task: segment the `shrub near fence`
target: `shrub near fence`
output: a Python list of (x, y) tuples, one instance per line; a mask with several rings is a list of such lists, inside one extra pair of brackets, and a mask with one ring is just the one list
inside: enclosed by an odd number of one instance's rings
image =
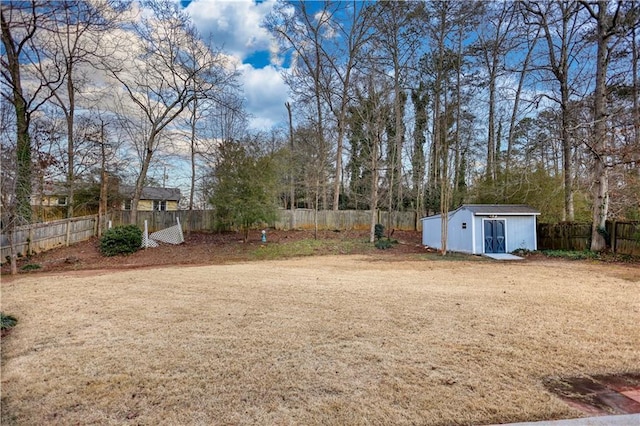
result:
[[(550, 224), (539, 223), (537, 227), (538, 239), (538, 249), (543, 250), (551, 249), (554, 250), (587, 250), (590, 248), (591, 236), (591, 223), (566, 223)], [(606, 232), (609, 244), (613, 253), (640, 256), (640, 222), (622, 222), (608, 221), (606, 224)]]

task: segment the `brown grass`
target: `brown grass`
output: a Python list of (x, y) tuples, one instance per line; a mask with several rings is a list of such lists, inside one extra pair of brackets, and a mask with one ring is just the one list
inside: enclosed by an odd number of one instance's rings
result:
[(582, 416), (544, 389), (543, 378), (637, 371), (640, 365), (639, 343), (640, 271), (637, 267), (559, 262), (509, 263), (487, 262), (377, 261), (365, 256), (330, 256), (224, 265), (139, 270), (26, 276), (2, 282), (1, 311), (18, 317), (18, 325), (2, 342), (2, 424), (339, 424), (484, 424)]

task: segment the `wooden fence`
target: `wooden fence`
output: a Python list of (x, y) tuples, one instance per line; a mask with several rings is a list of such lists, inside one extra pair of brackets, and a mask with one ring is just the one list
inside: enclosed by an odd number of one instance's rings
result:
[[(71, 244), (89, 239), (97, 234), (97, 215), (87, 216), (37, 223), (16, 228), (13, 236), (17, 251), (22, 256), (33, 253), (45, 251), (62, 246), (67, 246)], [(1, 263), (4, 263), (10, 257), (10, 248), (8, 238), (3, 232), (0, 237)]]
[[(370, 229), (371, 223), (371, 210), (340, 210), (338, 211), (328, 210), (317, 211), (317, 220), (319, 229), (328, 230), (366, 230)], [(311, 209), (298, 209), (294, 210), (279, 210), (278, 217), (272, 227), (281, 230), (298, 229), (314, 229), (315, 223), (315, 211)], [(381, 223), (387, 228), (403, 230), (417, 230), (416, 225), (421, 225), (420, 221), (416, 220), (416, 213), (412, 212), (392, 212), (390, 216), (387, 211), (376, 211), (376, 223)]]
[[(539, 223), (537, 229), (538, 245), (538, 249), (543, 250), (551, 249), (556, 250), (587, 250), (590, 248), (591, 236), (591, 223), (567, 223), (549, 224)], [(606, 235), (609, 246), (614, 253), (640, 256), (640, 222), (624, 222), (608, 221), (606, 224)]]
[[(97, 235), (97, 215), (43, 222), (20, 227), (15, 230), (14, 237), (17, 251), (20, 256), (40, 252), (86, 240)], [(215, 216), (212, 210), (198, 210), (190, 211), (183, 210), (179, 211), (138, 211), (137, 224), (142, 230), (146, 219), (149, 233), (175, 225), (179, 218), (184, 231), (210, 231), (215, 229)], [(369, 230), (371, 219), (371, 211), (317, 211), (318, 228), (324, 230)], [(293, 211), (279, 209), (276, 221), (265, 226), (281, 230), (298, 229), (314, 229), (315, 219), (315, 210), (297, 209)], [(415, 230), (420, 223), (413, 212), (395, 212), (390, 215), (386, 212), (378, 211), (376, 221), (394, 229)], [(130, 223), (130, 211), (117, 211), (109, 214), (108, 219), (113, 227)], [(10, 251), (8, 239), (4, 233), (1, 236), (1, 263), (7, 261)]]
[[(143, 228), (146, 219), (150, 232), (165, 228), (176, 224), (178, 218), (185, 231), (206, 231), (215, 229), (215, 216), (212, 210), (193, 210), (192, 212), (186, 211), (168, 211), (138, 212), (137, 219), (138, 226)], [(317, 212), (318, 228), (324, 230), (364, 230), (369, 229), (371, 221), (371, 211), (365, 210), (349, 210), (331, 211), (324, 210)], [(297, 209), (293, 210), (279, 210), (275, 222), (265, 225), (279, 230), (300, 229), (313, 229), (315, 222), (315, 211), (311, 209)], [(416, 230), (421, 224), (414, 212), (393, 212), (390, 218), (388, 212), (378, 211), (376, 223), (381, 223), (386, 227), (403, 230)], [(128, 224), (130, 220), (130, 211), (118, 211), (110, 215), (113, 225), (119, 225)]]
[[(17, 251), (22, 255), (40, 252), (86, 240), (97, 235), (97, 215), (87, 216), (33, 224), (17, 228), (14, 235)], [(539, 223), (537, 229), (538, 247), (541, 251), (546, 249), (569, 250), (589, 250), (592, 226), (588, 223), (569, 223), (549, 224)], [(146, 219), (151, 232), (173, 226), (179, 218), (184, 231), (206, 231), (213, 230), (215, 225), (215, 217), (212, 210), (196, 210), (192, 211), (138, 212), (137, 224), (142, 228)], [(610, 247), (614, 253), (640, 256), (640, 222), (607, 222), (606, 229)], [(341, 230), (368, 230), (371, 222), (371, 211), (317, 211), (318, 229)], [(300, 229), (313, 229), (316, 219), (314, 210), (304, 209), (291, 210), (279, 210), (277, 220), (268, 226), (279, 230)], [(377, 211), (376, 222), (400, 230), (420, 230), (421, 223), (414, 212), (389, 212)], [(110, 214), (109, 218), (113, 226), (129, 224), (130, 212), (119, 211)], [(10, 253), (8, 240), (3, 232), (1, 236), (1, 262), (5, 263)]]

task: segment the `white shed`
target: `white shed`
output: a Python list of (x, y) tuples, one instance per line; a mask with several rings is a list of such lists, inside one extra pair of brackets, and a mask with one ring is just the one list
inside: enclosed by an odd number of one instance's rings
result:
[[(495, 205), (467, 204), (449, 213), (448, 220), (448, 227), (447, 250), (473, 254), (498, 253), (509, 253), (518, 249), (537, 250), (536, 218), (540, 213), (532, 207), (524, 205)], [(423, 245), (441, 250), (441, 239), (442, 219), (440, 214), (422, 218), (422, 241)]]

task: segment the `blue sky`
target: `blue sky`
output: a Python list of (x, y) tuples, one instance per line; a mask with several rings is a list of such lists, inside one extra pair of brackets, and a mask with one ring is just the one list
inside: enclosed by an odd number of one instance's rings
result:
[(273, 8), (276, 0), (180, 0), (181, 5), (190, 16), (203, 37), (212, 39), (214, 44), (233, 57), (236, 65), (241, 74), (240, 81), (244, 88), (247, 110), (251, 114), (250, 125), (253, 130), (268, 130), (274, 126), (285, 124), (287, 116), (284, 104), (288, 98), (288, 89), (282, 78), (274, 41), (270, 35), (261, 25), (262, 20)]

